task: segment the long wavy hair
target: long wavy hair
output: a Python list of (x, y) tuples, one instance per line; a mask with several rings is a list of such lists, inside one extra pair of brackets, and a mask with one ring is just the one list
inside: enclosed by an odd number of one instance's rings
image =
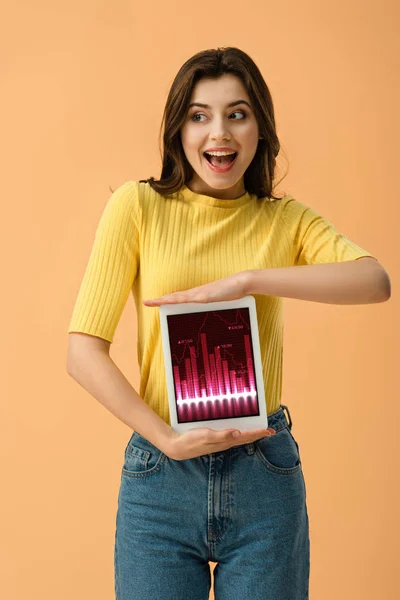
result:
[(191, 180), (194, 171), (187, 159), (182, 146), (180, 131), (186, 118), (193, 88), (201, 78), (218, 78), (224, 74), (232, 74), (240, 78), (248, 92), (259, 128), (259, 135), (263, 138), (258, 141), (258, 146), (255, 156), (244, 174), (244, 185), (247, 192), (254, 194), (259, 198), (281, 199), (273, 195), (276, 164), (276, 159), (281, 147), (276, 131), (274, 109), (271, 94), (258, 67), (246, 53), (235, 47), (224, 47), (216, 49), (210, 49), (197, 53), (186, 61), (179, 70), (171, 86), (164, 111), (160, 132), (160, 140), (162, 135), (162, 130), (164, 123), (163, 146), (164, 150), (160, 147), (162, 162), (162, 170), (160, 179), (156, 180), (152, 177), (139, 181), (147, 183), (157, 192), (165, 197), (174, 193)]

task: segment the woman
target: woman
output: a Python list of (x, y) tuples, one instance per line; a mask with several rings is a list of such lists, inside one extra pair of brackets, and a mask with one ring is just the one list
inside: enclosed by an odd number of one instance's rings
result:
[[(173, 83), (166, 103), (163, 165), (160, 180), (127, 181), (112, 193), (100, 219), (91, 253), (69, 326), (68, 372), (109, 410), (134, 430), (125, 451), (118, 502), (115, 544), (115, 588), (117, 600), (150, 600), (207, 600), (211, 584), (209, 561), (217, 563), (214, 572), (215, 600), (304, 600), (308, 598), (310, 560), (309, 525), (306, 502), (306, 491), (298, 444), (293, 435), (289, 407), (281, 405), (283, 334), (283, 297), (342, 304), (386, 301), (390, 295), (390, 280), (385, 270), (374, 257), (336, 230), (333, 224), (291, 195), (274, 196), (275, 166), (280, 146), (276, 131), (272, 98), (263, 77), (250, 57), (235, 47), (198, 52), (182, 66)], [(240, 298), (248, 294), (255, 296), (269, 428), (232, 435), (234, 429), (219, 431), (200, 427), (178, 435), (170, 426), (158, 307), (165, 302), (208, 302)], [(136, 393), (108, 354), (110, 345), (131, 289), (134, 297), (138, 321), (138, 359), (141, 371), (140, 394)]]

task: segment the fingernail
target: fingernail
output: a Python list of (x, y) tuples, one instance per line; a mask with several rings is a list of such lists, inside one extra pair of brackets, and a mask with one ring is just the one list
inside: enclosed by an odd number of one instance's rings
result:
[(237, 437), (241, 434), (240, 433), (239, 431), (235, 431), (232, 433), (232, 437)]

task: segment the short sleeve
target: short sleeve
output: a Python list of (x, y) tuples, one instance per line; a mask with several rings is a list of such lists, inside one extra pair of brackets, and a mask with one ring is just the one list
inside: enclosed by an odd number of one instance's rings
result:
[(369, 256), (377, 260), (374, 256), (351, 240), (343, 233), (337, 230), (333, 223), (308, 206), (291, 197), (284, 206), (283, 211), (284, 221), (289, 230), (292, 249), (292, 258), (293, 265), (317, 264), (347, 261)]
[(139, 249), (140, 215), (137, 181), (128, 181), (117, 188), (109, 198), (101, 216), (95, 234), (93, 244), (82, 282), (79, 289), (67, 332), (81, 332), (90, 334), (113, 342), (114, 334), (129, 295), (139, 267)]

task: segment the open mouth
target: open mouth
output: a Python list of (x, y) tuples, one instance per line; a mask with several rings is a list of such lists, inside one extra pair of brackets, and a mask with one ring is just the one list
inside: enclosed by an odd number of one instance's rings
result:
[(210, 164), (216, 167), (223, 167), (227, 166), (233, 162), (237, 156), (237, 155), (236, 151), (235, 153), (224, 156), (218, 156), (210, 155), (206, 152), (203, 153), (204, 156)]

